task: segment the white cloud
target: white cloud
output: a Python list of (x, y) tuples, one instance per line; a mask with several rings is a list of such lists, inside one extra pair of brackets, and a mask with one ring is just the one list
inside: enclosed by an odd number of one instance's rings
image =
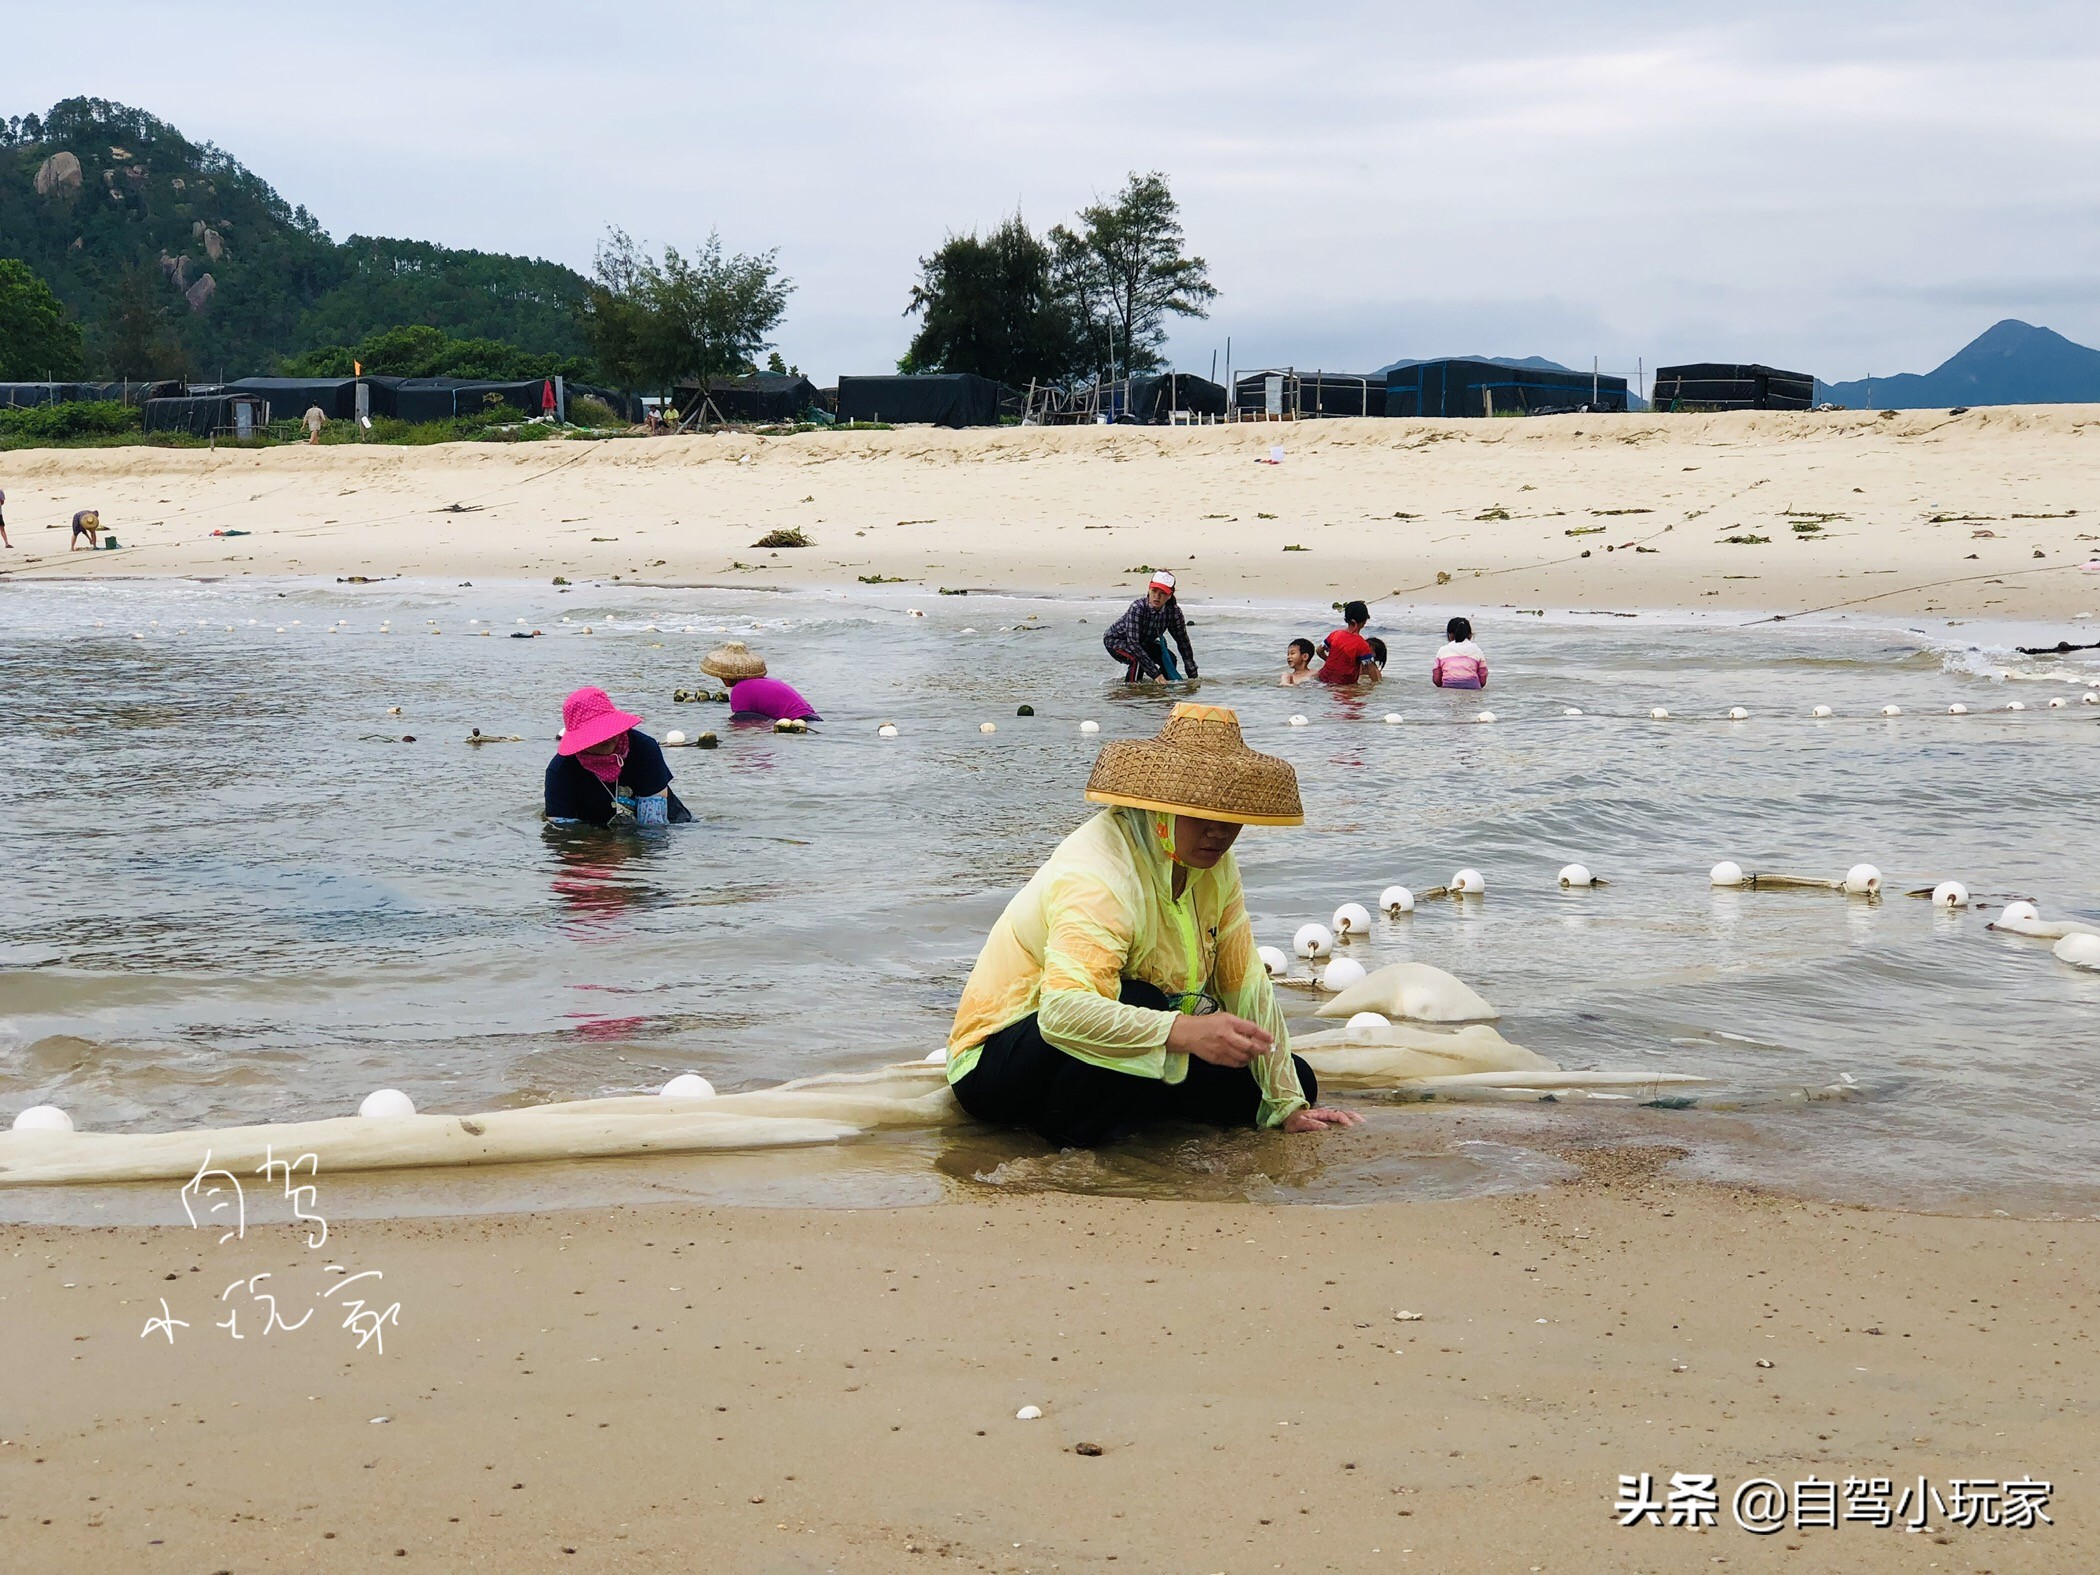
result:
[(359, 230), (546, 255), (585, 267), (605, 223), (684, 245), (717, 228), (740, 251), (776, 246), (798, 284), (782, 350), (821, 376), (888, 365), (910, 334), (901, 310), (917, 260), (951, 230), (986, 225), (1017, 206), (1043, 226), (1142, 168), (1168, 171), (1222, 294), (1212, 322), (1184, 325), (1173, 348), (1199, 370), (1230, 334), (1236, 360), (1364, 369), (1408, 353), (1535, 353), (1630, 373), (1636, 360), (1755, 356), (1838, 378), (1928, 368), (2000, 316), (2022, 316), (2100, 343), (2100, 293), (2076, 288), (2100, 263), (2100, 127), (2087, 112), (2100, 51), (2100, 11), (2057, 5), (1771, 6), (1742, 17), (1652, 3), (1579, 8), (1527, 0), (1488, 7), (1211, 5), (1191, 12), (1094, 3), (588, 9), (549, 3), (403, 5), (374, 0), (349, 20), (207, 30), (159, 5), (102, 5), (92, 30), (54, 8), (10, 19), (10, 113), (83, 91), (136, 104), (230, 150), (341, 235)]

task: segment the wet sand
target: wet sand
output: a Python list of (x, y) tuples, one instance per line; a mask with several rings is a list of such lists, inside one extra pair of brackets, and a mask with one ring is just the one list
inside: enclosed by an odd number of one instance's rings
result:
[[(251, 452), (125, 448), (0, 454), (17, 546), (0, 571), (23, 578), (73, 574), (422, 576), (810, 586), (900, 581), (909, 595), (978, 588), (1116, 595), (1154, 566), (1181, 570), (1192, 608), (1212, 599), (1383, 597), (1480, 606), (1693, 607), (1792, 613), (1845, 605), (1879, 613), (2059, 620), (2100, 609), (2100, 575), (2081, 568), (2100, 544), (2100, 407), (2065, 406), (1887, 413), (1576, 416), (1524, 421), (1347, 421), (1203, 428), (936, 429), (419, 447), (294, 446)], [(93, 504), (124, 550), (66, 553), (65, 521)], [(760, 548), (765, 533), (801, 529), (808, 548)]]
[[(202, 1230), (4, 1228), (0, 1284), (11, 1366), (0, 1458), (0, 1566), (19, 1572), (300, 1569), (882, 1571), (1668, 1571), (1697, 1569), (2067, 1571), (2100, 1559), (2089, 1454), (2100, 1381), (2090, 1330), (2100, 1279), (2094, 1225), (1893, 1214), (1804, 1203), (1658, 1177), (1667, 1150), (1575, 1152), (1582, 1179), (1529, 1196), (1341, 1210), (1033, 1195), (854, 1213), (650, 1206), (514, 1217), (340, 1223), (320, 1253), (277, 1224), (220, 1247)], [(1728, 1497), (1745, 1477), (1914, 1480), (2049, 1478), (2053, 1529), (1816, 1529), (1755, 1537), (1731, 1523)], [(245, 1291), (239, 1343), (211, 1300), (232, 1280), (270, 1270), (286, 1322), (310, 1304), (320, 1259), (381, 1272), (401, 1323), (363, 1353), (333, 1317), (263, 1336)], [(1619, 1528), (1612, 1511), (1620, 1473), (1715, 1472), (1723, 1493), (1717, 1529)], [(162, 1295), (191, 1328), (140, 1338)]]

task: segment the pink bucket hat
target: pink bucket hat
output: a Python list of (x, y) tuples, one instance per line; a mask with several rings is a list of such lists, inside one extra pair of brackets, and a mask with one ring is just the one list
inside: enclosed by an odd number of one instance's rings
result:
[(617, 709), (604, 689), (584, 686), (571, 693), (563, 703), (564, 732), (557, 746), (557, 754), (572, 756), (641, 724), (641, 718)]

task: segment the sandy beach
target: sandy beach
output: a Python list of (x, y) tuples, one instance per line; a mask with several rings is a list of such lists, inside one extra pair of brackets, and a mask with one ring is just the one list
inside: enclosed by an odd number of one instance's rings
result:
[[(1560, 1151), (1576, 1178), (1523, 1195), (1335, 1208), (998, 1192), (961, 1181), (932, 1206), (847, 1210), (643, 1206), (337, 1222), (322, 1253), (275, 1217), (228, 1244), (190, 1228), (0, 1226), (0, 1319), (13, 1363), (0, 1420), (0, 1568), (15, 1572), (324, 1570), (1147, 1571), (2068, 1571), (2100, 1563), (2089, 1447), (2100, 1378), (2089, 1327), (2100, 1284), (2095, 1223), (1874, 1211), (1727, 1188), (1670, 1173), (1673, 1152), (1620, 1142)], [(17, 584), (73, 576), (618, 578), (623, 585), (839, 586), (1127, 595), (1149, 566), (1182, 570), (1189, 603), (1377, 596), (1485, 607), (1829, 610), (2072, 624), (2099, 605), (2100, 408), (1970, 411), (1112, 430), (905, 431), (416, 448), (114, 449), (0, 454)], [(1751, 1533), (1730, 1512), (1739, 1483), (1890, 1478), (1892, 1519)], [(1618, 1525), (1619, 1477), (1712, 1473), (1719, 1495), (1712, 1527)], [(382, 1274), (399, 1317), (363, 1349), (323, 1298), (325, 1262)], [(2048, 1525), (1986, 1525), (2003, 1507), (1945, 1505), (1951, 1480), (2046, 1480)], [(96, 505), (122, 550), (67, 554), (63, 522)], [(311, 1323), (265, 1331), (259, 1274)], [(1921, 1477), (1942, 1496), (1914, 1533), (1897, 1505)], [(814, 546), (754, 547), (789, 526)]]
[[(739, 434), (561, 444), (284, 448), (249, 453), (139, 448), (17, 452), (0, 457), (17, 551), (5, 567), (16, 578), (77, 575), (620, 577), (624, 582), (819, 585), (897, 580), (909, 588), (1116, 593), (1144, 566), (1177, 568), (1192, 609), (1211, 599), (1385, 597), (1483, 606), (1674, 607), (2060, 619), (2100, 608), (2100, 577), (2080, 567), (2100, 551), (2100, 409), (2072, 405), (1947, 412), (1584, 416), (1526, 421), (1352, 421), (1182, 429), (906, 429), (764, 438)], [(94, 505), (124, 549), (93, 557), (64, 551), (66, 520)], [(754, 547), (765, 533), (793, 526), (814, 544), (798, 550)]]
[[(2088, 1444), (2100, 1383), (2090, 1336), (2095, 1225), (1885, 1214), (1664, 1180), (1667, 1149), (1574, 1150), (1581, 1179), (1531, 1196), (1335, 1211), (1040, 1195), (856, 1212), (627, 1208), (518, 1217), (338, 1224), (325, 1255), (383, 1274), (402, 1310), (380, 1356), (327, 1319), (288, 1333), (213, 1328), (220, 1285), (267, 1269), (287, 1295), (318, 1256), (282, 1226), (218, 1247), (204, 1231), (4, 1229), (0, 1279), (14, 1370), (0, 1455), (0, 1563), (19, 1572), (340, 1568), (1127, 1571), (2078, 1570), (2096, 1558)], [(2052, 1527), (1840, 1525), (1753, 1536), (1731, 1518), (1737, 1484), (1859, 1477), (1950, 1491), (1949, 1479), (2047, 1479)], [(1619, 1475), (1715, 1474), (1719, 1525), (1619, 1527)], [(190, 1327), (139, 1337), (164, 1296)]]

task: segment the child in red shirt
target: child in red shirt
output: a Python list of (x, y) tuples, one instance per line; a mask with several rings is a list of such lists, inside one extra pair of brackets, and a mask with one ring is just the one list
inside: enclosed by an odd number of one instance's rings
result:
[(1362, 600), (1352, 600), (1343, 608), (1346, 628), (1332, 631), (1320, 648), (1325, 661), (1317, 676), (1321, 682), (1340, 685), (1354, 684), (1359, 681), (1362, 665), (1375, 655), (1360, 631), (1369, 623), (1368, 607)]

